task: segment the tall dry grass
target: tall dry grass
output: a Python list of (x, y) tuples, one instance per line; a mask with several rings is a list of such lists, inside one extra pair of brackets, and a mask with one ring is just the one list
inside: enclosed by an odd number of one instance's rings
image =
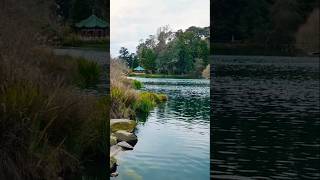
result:
[(302, 25), (298, 30), (295, 36), (296, 36), (296, 46), (297, 48), (302, 50), (307, 53), (319, 52), (320, 50), (320, 12), (319, 8), (315, 8), (309, 16), (305, 24)]
[(69, 179), (81, 172), (88, 161), (95, 161), (97, 157), (107, 157), (107, 127), (109, 115), (109, 106), (107, 98), (99, 99), (95, 96), (83, 93), (80, 88), (76, 87), (77, 77), (87, 77), (86, 73), (80, 73), (78, 63), (79, 61), (70, 57), (56, 57), (49, 50), (40, 49), (49, 41), (50, 31), (55, 25), (52, 19), (52, 6), (54, 1), (32, 0), (2, 0), (0, 4), (1, 9), (0, 14), (0, 41), (0, 179), (24, 180), (29, 179), (42, 179), (55, 180), (59, 177)]
[(129, 69), (128, 68), (122, 60), (118, 59), (111, 59), (110, 64), (110, 81), (111, 85), (110, 96), (111, 100), (110, 115), (111, 118), (134, 118), (135, 114), (131, 106), (133, 105), (133, 104), (136, 100), (138, 95), (137, 92), (132, 89), (130, 80), (126, 79), (126, 75)]
[(103, 147), (107, 146), (105, 139), (109, 108), (107, 100), (98, 99), (97, 97), (83, 93), (71, 83), (74, 81), (71, 77), (76, 77), (77, 69), (77, 61), (64, 57), (56, 57), (51, 54), (33, 52), (39, 56), (32, 55), (19, 58), (0, 58), (0, 67), (0, 149), (0, 179), (56, 179), (60, 176), (67, 177), (74, 174), (79, 171), (81, 166), (93, 156), (92, 152), (96, 153), (97, 155), (107, 153)]
[(204, 70), (202, 72), (202, 77), (207, 78), (205, 79), (210, 79), (210, 64), (208, 64)]

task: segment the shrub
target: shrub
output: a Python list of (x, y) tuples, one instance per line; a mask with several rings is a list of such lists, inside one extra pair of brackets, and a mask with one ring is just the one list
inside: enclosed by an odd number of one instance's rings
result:
[(139, 97), (138, 97), (136, 102), (133, 105), (134, 110), (138, 112), (139, 113), (148, 113), (154, 108), (156, 104), (154, 94), (150, 93), (147, 93), (146, 92), (139, 94)]
[(143, 85), (140, 81), (136, 80), (133, 80), (132, 83), (132, 87), (135, 89), (140, 89), (144, 86)]
[(94, 86), (98, 83), (100, 78), (101, 70), (100, 66), (95, 62), (86, 60), (87, 59), (80, 58), (78, 60), (77, 58), (78, 70), (78, 75), (77, 82), (80, 87), (87, 88), (93, 86)]
[(141, 92), (138, 96), (138, 97), (134, 105), (133, 106), (136, 112), (137, 111), (139, 113), (148, 113), (158, 104), (163, 102), (167, 100), (167, 96), (163, 94), (154, 93), (150, 92)]
[(110, 112), (111, 118), (130, 118), (135, 119), (138, 114), (147, 114), (159, 103), (163, 102), (167, 100), (167, 96), (163, 94), (160, 94), (148, 92), (139, 92), (133, 89), (139, 89), (142, 87), (142, 83), (136, 80), (131, 80), (127, 79), (124, 75), (128, 73), (128, 69), (124, 63), (121, 60), (113, 59), (111, 61), (111, 74), (110, 72), (111, 80), (111, 114)]
[(150, 92), (136, 92), (136, 91), (125, 86), (112, 86), (111, 89), (111, 118), (135, 118), (137, 114), (141, 113), (143, 114), (148, 113), (158, 104), (163, 102), (167, 100), (167, 96), (163, 94), (159, 94)]

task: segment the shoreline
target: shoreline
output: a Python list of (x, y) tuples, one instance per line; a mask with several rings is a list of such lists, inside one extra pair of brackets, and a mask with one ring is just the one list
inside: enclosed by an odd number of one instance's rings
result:
[(302, 55), (295, 55), (281, 54), (277, 55), (271, 54), (248, 54), (250, 53), (246, 54), (242, 53), (236, 54), (218, 53), (213, 52), (211, 55), (212, 56), (239, 56), (256, 57), (279, 57), (296, 58), (318, 58), (320, 55), (304, 55), (306, 54)]
[(169, 78), (178, 79), (204, 79), (206, 78), (201, 78), (193, 76), (185, 75), (174, 75), (158, 74), (130, 74), (126, 77), (133, 77), (150, 78), (160, 78), (171, 79)]
[[(119, 172), (117, 172), (117, 156), (120, 152), (124, 151), (133, 150), (138, 141), (138, 139), (135, 133), (136, 127), (138, 123), (138, 119), (139, 115), (144, 115), (147, 117), (149, 115), (150, 111), (160, 104), (165, 102), (168, 100), (168, 96), (164, 94), (157, 93), (150, 91), (137, 91), (143, 86), (140, 82), (136, 85), (132, 80), (132, 90), (136, 92), (137, 99), (133, 102), (132, 107), (126, 107), (136, 115), (133, 117), (125, 117), (121, 115), (117, 116), (117, 118), (110, 118), (110, 142), (109, 146), (110, 150), (110, 177), (115, 177), (119, 175)], [(120, 88), (114, 93), (118, 94), (118, 90), (124, 90)], [(113, 94), (111, 89), (111, 96)]]

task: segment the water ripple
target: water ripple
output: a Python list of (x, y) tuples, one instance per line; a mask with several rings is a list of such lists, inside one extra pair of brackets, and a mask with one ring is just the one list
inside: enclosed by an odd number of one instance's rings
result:
[(146, 122), (140, 123), (137, 129), (138, 142), (133, 151), (123, 153), (120, 157), (119, 178), (130, 179), (128, 175), (122, 172), (129, 169), (137, 174), (143, 179), (150, 179), (157, 180), (170, 179), (175, 180), (179, 179), (202, 180), (210, 178), (210, 153), (209, 149), (210, 137), (209, 139), (210, 129), (210, 95), (209, 80), (203, 80), (167, 79), (153, 79), (139, 78), (144, 84), (143, 91), (150, 91), (164, 93), (169, 96), (168, 102), (157, 107), (151, 112)]
[(279, 58), (273, 59), (264, 57), (263, 60), (258, 59), (233, 57), (222, 60), (223, 56), (212, 65), (213, 69), (211, 95), (212, 119), (211, 129), (213, 145), (213, 153), (211, 157), (211, 177), (232, 178), (230, 177), (260, 179), (320, 179), (320, 140), (319, 131), (320, 127), (319, 90), (319, 59), (308, 59), (302, 60), (298, 58), (287, 58), (283, 61)]

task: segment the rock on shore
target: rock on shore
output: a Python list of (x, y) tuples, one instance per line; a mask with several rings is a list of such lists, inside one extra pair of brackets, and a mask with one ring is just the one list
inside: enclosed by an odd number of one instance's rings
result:
[(134, 134), (123, 130), (119, 130), (115, 132), (114, 135), (117, 139), (119, 141), (123, 141), (127, 142), (132, 145), (135, 145), (137, 141), (137, 136)]
[(127, 150), (132, 150), (134, 145), (137, 143), (137, 137), (133, 132), (136, 126), (136, 122), (132, 120), (126, 119), (111, 119), (110, 122), (110, 127), (111, 131), (110, 138), (110, 176), (115, 176), (115, 174), (119, 174), (116, 172), (117, 166), (117, 162), (115, 157), (119, 152)]
[(119, 130), (123, 130), (129, 132), (133, 132), (133, 131), (136, 126), (136, 122), (134, 120), (124, 119), (111, 119), (110, 122), (110, 127), (112, 132), (115, 132)]

